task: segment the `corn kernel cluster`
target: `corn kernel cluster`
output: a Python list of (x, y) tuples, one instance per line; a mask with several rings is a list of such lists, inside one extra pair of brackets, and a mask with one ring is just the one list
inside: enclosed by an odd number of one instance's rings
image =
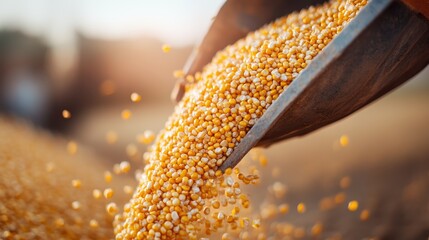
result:
[[(0, 239), (109, 239), (113, 237), (111, 224), (112, 218), (105, 213), (103, 206), (92, 198), (90, 190), (97, 185), (97, 180), (90, 176), (96, 175), (98, 165), (91, 161), (87, 154), (79, 153), (66, 153), (65, 142), (59, 143), (58, 139), (20, 124), (12, 123), (0, 117)], [(82, 165), (89, 166), (82, 170)]]
[[(238, 180), (248, 184), (258, 179), (253, 175), (246, 176), (238, 170), (232, 178), (232, 170), (227, 170), (224, 176), (218, 169), (255, 123), (287, 87), (311, 61), (344, 27), (357, 13), (366, 4), (366, 0), (333, 0), (323, 5), (309, 8), (279, 19), (219, 52), (201, 73), (188, 77), (194, 84), (188, 84), (185, 95), (166, 124), (165, 128), (158, 136), (149, 153), (145, 155), (147, 164), (141, 177), (139, 185), (130, 201), (124, 208), (124, 212), (115, 217), (115, 233), (117, 239), (197, 239), (197, 236), (203, 229), (208, 236), (226, 224), (232, 228), (261, 227), (260, 219), (249, 220), (240, 216), (240, 208), (249, 208), (249, 201), (246, 195), (242, 193)], [(298, 205), (298, 211), (305, 212), (305, 204)], [(230, 239), (229, 234), (224, 234), (221, 239)], [(227, 207), (232, 208), (232, 212), (224, 212)], [(296, 235), (301, 236), (303, 231), (297, 231)], [(260, 164), (265, 164), (263, 158)], [(289, 208), (283, 206), (283, 211)]]

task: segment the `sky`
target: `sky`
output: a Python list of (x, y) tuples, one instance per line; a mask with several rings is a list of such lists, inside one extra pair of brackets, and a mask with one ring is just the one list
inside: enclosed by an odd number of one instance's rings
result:
[(200, 40), (210, 25), (211, 21), (225, 0), (93, 0), (0, 0), (0, 28), (9, 27), (16, 27), (32, 34), (41, 35), (54, 45), (63, 45), (72, 39), (75, 30), (92, 37), (107, 38), (111, 39), (147, 35), (155, 36), (174, 46), (180, 46), (194, 44)]

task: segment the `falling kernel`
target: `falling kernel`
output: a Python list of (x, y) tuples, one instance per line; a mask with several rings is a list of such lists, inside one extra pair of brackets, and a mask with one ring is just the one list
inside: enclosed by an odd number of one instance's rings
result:
[(12, 236), (13, 235), (9, 232), (11, 231), (6, 231), (8, 230), (4, 231), (2, 235), (3, 235), (4, 238), (8, 238)]
[(116, 214), (118, 212), (118, 208), (116, 204), (117, 203), (110, 202), (112, 203), (108, 203), (106, 206), (106, 210), (108, 214), (112, 216)]
[(180, 79), (178, 78), (182, 78), (186, 75), (185, 74), (183, 70), (175, 70), (173, 73), (173, 75), (174, 77)]
[(70, 155), (73, 155), (77, 153), (78, 147), (77, 143), (73, 141), (69, 141), (67, 145), (67, 150)]
[(72, 204), (72, 208), (76, 210), (80, 209), (81, 205), (79, 201), (73, 201)]
[(304, 213), (306, 211), (306, 207), (304, 203), (299, 203), (297, 206), (297, 212), (300, 213)]
[(265, 167), (267, 165), (268, 161), (267, 157), (263, 155), (262, 154), (259, 158), (259, 162), (262, 167)]
[(171, 51), (171, 46), (167, 44), (164, 44), (162, 47), (162, 51), (165, 53), (167, 53)]
[(142, 133), (144, 134), (138, 134), (136, 138), (139, 143), (144, 144), (149, 144), (155, 139), (155, 135), (152, 131), (148, 130), (147, 130)]
[(258, 229), (259, 228), (261, 224), (261, 220), (259, 219), (254, 219), (252, 222), (252, 226), (253, 228)]
[(130, 171), (131, 167), (130, 163), (126, 161), (124, 161), (120, 163), (119, 166), (121, 172), (124, 173), (128, 173)]
[(348, 204), (348, 210), (353, 212), (357, 210), (359, 206), (359, 205), (358, 201), (354, 200), (352, 202), (351, 200)]
[(361, 221), (365, 221), (369, 219), (370, 215), (370, 214), (369, 210), (365, 210), (367, 209), (363, 210), (360, 214), (360, 219)]
[(283, 214), (285, 214), (289, 212), (289, 205), (287, 204), (282, 204), (277, 208), (279, 208), (279, 212)]
[(121, 114), (122, 119), (127, 120), (131, 117), (132, 114), (130, 110), (126, 109), (122, 111)]
[(82, 184), (80, 180), (79, 179), (76, 179), (72, 180), (72, 186), (75, 188), (80, 188)]
[(64, 119), (68, 119), (71, 118), (71, 112), (65, 109), (62, 111), (62, 115)]
[(99, 224), (97, 220), (93, 219), (91, 219), (89, 223), (89, 225), (91, 228), (95, 228), (99, 227)]
[(104, 178), (106, 183), (110, 183), (112, 180), (112, 173), (109, 171), (105, 171), (104, 174)]
[(321, 234), (323, 230), (323, 225), (320, 223), (316, 223), (311, 229), (311, 233), (313, 236), (317, 236)]
[(96, 189), (94, 189), (92, 193), (93, 197), (96, 199), (100, 199), (102, 195), (102, 192), (100, 190)]
[(58, 227), (63, 227), (65, 224), (65, 222), (63, 218), (57, 218), (55, 221), (55, 225)]
[(139, 93), (133, 92), (130, 96), (131, 101), (135, 103), (136, 103), (140, 102), (142, 98), (141, 95), (137, 94)]
[(337, 204), (341, 204), (342, 203), (346, 200), (346, 196), (345, 193), (341, 192), (337, 194), (336, 194), (334, 198), (334, 202)]
[(113, 167), (113, 172), (118, 175), (122, 173), (121, 169), (119, 164), (114, 164)]
[(279, 182), (275, 182), (272, 186), (272, 190), (274, 194), (275, 197), (279, 199), (283, 197), (286, 193), (287, 192), (287, 188), (283, 183)]
[(106, 199), (109, 199), (113, 197), (114, 193), (114, 191), (110, 188), (108, 188), (104, 190), (103, 194)]
[(221, 238), (221, 240), (231, 240), (232, 239), (229, 233), (224, 233)]
[(349, 137), (346, 135), (342, 135), (340, 138), (340, 144), (342, 147), (346, 147), (349, 143)]

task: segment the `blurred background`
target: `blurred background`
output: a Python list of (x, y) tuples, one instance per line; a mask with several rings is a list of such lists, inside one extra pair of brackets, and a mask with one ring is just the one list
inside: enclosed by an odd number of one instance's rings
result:
[[(86, 147), (105, 160), (106, 166), (128, 159), (140, 161), (147, 146), (140, 143), (138, 135), (147, 130), (159, 131), (174, 107), (169, 96), (175, 81), (173, 72), (182, 68), (192, 50), (204, 35), (224, 0), (172, 0), (153, 1), (145, 0), (105, 1), (89, 0), (0, 0), (0, 114), (24, 120)], [(333, 239), (357, 239), (376, 237), (383, 239), (427, 239), (429, 232), (429, 70), (427, 66), (421, 73), (387, 96), (341, 121), (311, 134), (275, 145), (266, 151), (269, 158), (268, 168), (262, 168), (263, 186), (269, 186), (276, 179), (287, 186), (288, 192), (284, 198), (292, 205), (305, 200), (309, 212), (305, 215), (293, 212), (285, 219), (296, 225), (310, 227), (317, 221), (324, 222), (329, 236)], [(362, 223), (358, 215), (347, 214), (346, 205), (348, 199), (360, 200), (360, 209), (368, 209), (374, 217), (368, 222)], [(339, 202), (337, 210), (318, 211), (320, 200), (344, 192), (345, 200)], [(249, 190), (257, 202), (262, 203), (267, 200), (256, 194), (267, 189)], [(339, 186), (339, 181), (348, 176), (350, 188), (345, 190)], [(141, 95), (141, 102), (133, 103), (129, 98), (133, 91)], [(272, 169), (282, 169), (280, 178), (271, 175)], [(123, 110), (128, 110), (131, 115), (127, 120), (123, 118)], [(63, 109), (72, 113), (70, 118), (63, 118)], [(166, 44), (172, 47), (167, 54), (161, 49)]]

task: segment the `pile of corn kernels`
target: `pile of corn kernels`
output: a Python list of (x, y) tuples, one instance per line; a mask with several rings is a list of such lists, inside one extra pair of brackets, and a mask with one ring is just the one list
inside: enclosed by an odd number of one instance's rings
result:
[[(194, 75), (194, 84), (189, 84), (186, 93), (145, 157), (146, 165), (139, 181), (139, 185), (129, 203), (125, 205), (123, 213), (116, 215), (114, 224), (116, 239), (197, 239), (202, 236), (208, 236), (226, 226), (228, 230), (245, 230), (250, 227), (260, 228), (260, 219), (250, 219), (240, 214), (241, 209), (247, 209), (250, 205), (249, 197), (242, 191), (241, 185), (253, 183), (259, 179), (255, 174), (244, 174), (237, 169), (233, 170), (229, 169), (224, 174), (218, 169), (255, 123), (287, 87), (323, 48), (333, 39), (367, 2), (366, 0), (333, 0), (323, 5), (312, 7), (279, 19), (250, 34), (245, 38), (219, 52), (201, 73)], [(229, 239), (228, 234), (224, 234), (223, 239)], [(304, 204), (300, 209), (305, 210)]]
[(105, 212), (103, 204), (94, 200), (91, 194), (92, 189), (105, 185), (96, 177), (100, 165), (93, 161), (94, 157), (88, 153), (79, 153), (77, 144), (73, 142), (67, 143), (67, 149), (62, 147), (65, 143), (41, 131), (35, 131), (30, 127), (0, 118), (0, 239), (109, 239), (114, 237), (111, 225), (112, 218)]

